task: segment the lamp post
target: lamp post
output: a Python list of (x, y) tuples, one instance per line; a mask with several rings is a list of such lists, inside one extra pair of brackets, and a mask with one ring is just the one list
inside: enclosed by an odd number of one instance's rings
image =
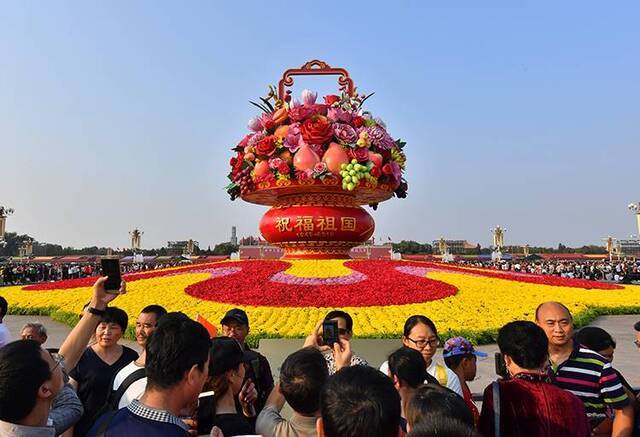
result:
[(5, 226), (6, 222), (6, 218), (14, 213), (14, 209), (10, 208), (0, 205), (0, 244), (4, 242)]
[(628, 205), (628, 209), (633, 212), (635, 213), (637, 221), (638, 233), (638, 237), (640, 240), (640, 202), (636, 203), (631, 203)]

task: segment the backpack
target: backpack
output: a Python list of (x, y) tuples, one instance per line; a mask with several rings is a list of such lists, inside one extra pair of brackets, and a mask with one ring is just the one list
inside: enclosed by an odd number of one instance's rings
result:
[(142, 367), (142, 368), (137, 369), (125, 378), (123, 382), (120, 385), (116, 391), (112, 390), (109, 395), (106, 404), (107, 410), (117, 410), (119, 409), (118, 405), (122, 397), (125, 393), (128, 388), (135, 382), (141, 379), (146, 377), (146, 368)]
[[(136, 381), (146, 377), (146, 369), (145, 367), (136, 370), (126, 377), (124, 381), (120, 385), (117, 390), (110, 390), (109, 394), (105, 403), (98, 411), (93, 418), (93, 424), (101, 417), (105, 415), (113, 416), (119, 409), (119, 403), (126, 390)], [(113, 387), (113, 379), (109, 386), (109, 387)], [(108, 421), (110, 422), (110, 417)]]
[(438, 363), (436, 363), (436, 374), (435, 376), (438, 381), (441, 385), (446, 387), (448, 382), (448, 375), (445, 366), (442, 365)]

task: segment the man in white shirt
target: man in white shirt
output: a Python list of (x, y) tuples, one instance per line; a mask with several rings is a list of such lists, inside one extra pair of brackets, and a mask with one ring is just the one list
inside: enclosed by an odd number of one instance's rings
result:
[(142, 351), (138, 359), (130, 363), (119, 371), (114, 378), (113, 389), (113, 395), (109, 401), (114, 403), (113, 407), (118, 409), (123, 408), (130, 404), (135, 399), (140, 399), (144, 393), (147, 382), (146, 372), (139, 372), (137, 377), (133, 377), (135, 380), (129, 384), (125, 391), (119, 396), (115, 396), (122, 383), (131, 375), (138, 370), (145, 368), (146, 360), (145, 346), (148, 338), (154, 331), (160, 318), (167, 313), (166, 309), (159, 305), (149, 305), (142, 310), (137, 319), (136, 324), (136, 341), (141, 348), (142, 346)]
[(8, 304), (6, 300), (0, 295), (0, 347), (1, 347), (7, 344), (11, 341), (11, 336), (9, 331), (5, 324), (3, 323), (3, 319), (7, 312), (8, 308)]

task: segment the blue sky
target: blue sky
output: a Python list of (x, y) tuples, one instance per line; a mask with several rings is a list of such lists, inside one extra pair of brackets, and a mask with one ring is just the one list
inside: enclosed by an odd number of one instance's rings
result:
[[(407, 140), (409, 198), (385, 202), (374, 214), (378, 237), (427, 241), (443, 236), (490, 244), (489, 228), (499, 224), (507, 227), (506, 243), (544, 245), (598, 243), (608, 234), (624, 238), (636, 232), (634, 219), (625, 205), (639, 200), (640, 122), (640, 6), (635, 2), (524, 2), (458, 3), (456, 7), (427, 2), (162, 2), (158, 1), (58, 2), (4, 1), (0, 18), (0, 203), (16, 209), (7, 230), (28, 233), (40, 240), (78, 246), (95, 244), (122, 247), (128, 244), (128, 231), (137, 226), (144, 230), (143, 246), (156, 248), (169, 240), (195, 238), (204, 246), (227, 240), (233, 224), (241, 235), (255, 234), (264, 207), (229, 201), (224, 190), (231, 147), (246, 133), (246, 121), (257, 112), (247, 102), (264, 93), (268, 84), (277, 82), (283, 71), (315, 57), (348, 69), (360, 91), (376, 91), (367, 108), (386, 121), (392, 135)], [(296, 82), (294, 92), (309, 87), (332, 92), (333, 81), (310, 79)]]

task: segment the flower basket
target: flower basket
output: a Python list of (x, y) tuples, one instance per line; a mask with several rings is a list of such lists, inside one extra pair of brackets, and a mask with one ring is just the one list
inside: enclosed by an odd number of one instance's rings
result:
[[(251, 131), (233, 150), (237, 154), (230, 160), (231, 170), (227, 190), (233, 200), (239, 198), (248, 202), (272, 207), (261, 220), (260, 230), (266, 240), (284, 249), (285, 258), (347, 258), (350, 249), (368, 240), (374, 232), (374, 220), (360, 205), (376, 205), (394, 196), (404, 198), (407, 192), (407, 184), (403, 176), (406, 160), (403, 150), (405, 143), (390, 136), (383, 121), (363, 109), (363, 103), (372, 95), (358, 94), (347, 71), (341, 68), (333, 68), (321, 61), (313, 60), (299, 68), (286, 70), (277, 88), (269, 87), (269, 94), (253, 104), (264, 112), (247, 123)], [(293, 99), (287, 87), (291, 86), (295, 75), (339, 75), (340, 94), (324, 96), (324, 103), (317, 103), (317, 94), (308, 90), (302, 91), (301, 102)]]

